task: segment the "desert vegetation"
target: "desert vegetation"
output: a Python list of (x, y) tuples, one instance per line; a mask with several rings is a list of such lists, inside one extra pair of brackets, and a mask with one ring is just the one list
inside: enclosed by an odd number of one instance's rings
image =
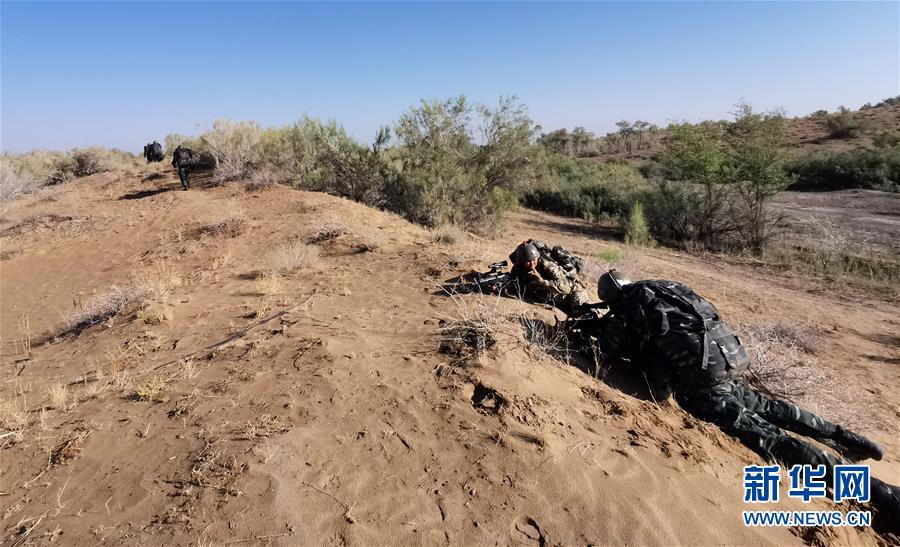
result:
[[(279, 184), (337, 195), (401, 215), (434, 230), (436, 242), (454, 242), (462, 231), (485, 233), (495, 230), (506, 211), (518, 205), (618, 226), (627, 242), (643, 245), (654, 243), (690, 249), (747, 253), (783, 264), (792, 260), (804, 262), (804, 270), (820, 272), (820, 252), (784, 242), (782, 219), (769, 204), (783, 189), (828, 190), (851, 188), (897, 191), (900, 178), (900, 137), (896, 128), (874, 132), (867, 111), (817, 112), (809, 119), (825, 132), (823, 140), (848, 141), (867, 134), (865, 145), (804, 154), (790, 148), (788, 121), (781, 112), (758, 112), (745, 103), (738, 104), (731, 120), (671, 124), (663, 129), (642, 120), (618, 122), (616, 131), (599, 138), (582, 127), (541, 132), (517, 97), (503, 97), (495, 105), (475, 104), (460, 96), (415, 104), (392, 125), (380, 128), (369, 145), (353, 139), (337, 121), (306, 117), (285, 126), (264, 128), (254, 121), (218, 120), (198, 137), (170, 134), (165, 140), (168, 151), (181, 143), (212, 159), (214, 183), (242, 180), (248, 192), (258, 192)], [(2, 197), (9, 198), (42, 186), (65, 182), (135, 160), (133, 156), (94, 147), (68, 152), (3, 155)], [(203, 234), (223, 238), (241, 233), (247, 225), (241, 217), (202, 227)], [(891, 271), (894, 266), (866, 268), (857, 258), (849, 259), (844, 272)], [(894, 98), (876, 106), (893, 109)]]
[(137, 158), (134, 154), (114, 149), (107, 149), (95, 146), (87, 148), (77, 148), (65, 153), (59, 152), (47, 152), (36, 150), (23, 154), (3, 153), (0, 157), (0, 200), (8, 200), (46, 186), (67, 183), (79, 178), (134, 164)]

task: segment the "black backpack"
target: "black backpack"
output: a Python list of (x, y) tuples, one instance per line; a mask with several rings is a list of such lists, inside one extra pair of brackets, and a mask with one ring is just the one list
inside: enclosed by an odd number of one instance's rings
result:
[(184, 147), (180, 147), (175, 150), (174, 155), (174, 159), (176, 164), (180, 167), (191, 167), (193, 162), (192, 157), (192, 153), (190, 149)]
[(548, 260), (557, 264), (565, 271), (567, 276), (571, 279), (577, 279), (583, 267), (583, 260), (560, 246), (555, 246), (551, 248), (542, 242), (537, 240), (529, 240), (528, 242), (536, 247), (544, 260)]
[(153, 161), (162, 161), (164, 155), (162, 146), (159, 142), (155, 141), (150, 145), (150, 150), (152, 155)]
[[(694, 382), (713, 383), (729, 377), (739, 376), (745, 371), (749, 363), (749, 358), (738, 337), (722, 321), (715, 306), (689, 288), (679, 283), (659, 280), (638, 282), (627, 287), (627, 299), (639, 314), (650, 335), (662, 361), (648, 364), (657, 380), (672, 378), (673, 368), (690, 367), (695, 358), (699, 369), (694, 370)], [(655, 335), (654, 331), (666, 334)]]

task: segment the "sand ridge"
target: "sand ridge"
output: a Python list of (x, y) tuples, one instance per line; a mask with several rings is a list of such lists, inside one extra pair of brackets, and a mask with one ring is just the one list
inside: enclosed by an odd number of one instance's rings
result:
[[(534, 348), (520, 319), (551, 325), (560, 314), (509, 299), (448, 298), (437, 289), (444, 279), (502, 258), (524, 237), (539, 237), (589, 257), (619, 244), (590, 224), (532, 212), (516, 213), (498, 238), (471, 237), (454, 245), (435, 245), (427, 230), (347, 200), (283, 188), (248, 194), (238, 184), (212, 188), (199, 176), (196, 189), (181, 193), (175, 176), (159, 166), (137, 172), (101, 174), (73, 185), (47, 189), (7, 205), (0, 231), (46, 214), (60, 216), (61, 222), (4, 236), (0, 266), (4, 400), (18, 392), (33, 419), (20, 440), (0, 439), (0, 532), (8, 543), (223, 544), (538, 544), (790, 544), (804, 541), (790, 530), (745, 528), (741, 524), (740, 467), (759, 458), (712, 426), (693, 419), (670, 402), (649, 401), (626, 371), (611, 371), (605, 383)], [(846, 295), (798, 292), (800, 281), (660, 250), (629, 258), (628, 266), (648, 276), (683, 280), (716, 303), (731, 322), (761, 322), (776, 317), (820, 324), (828, 329), (828, 349), (822, 366), (848, 377), (873, 413), (899, 417), (896, 329), (896, 304), (866, 296), (847, 307)], [(34, 348), (29, 359), (22, 356), (22, 317), (36, 339), (58, 327), (73, 308), (107, 287), (163, 265), (182, 279), (160, 306), (163, 320), (137, 312)], [(287, 276), (265, 295), (256, 283), (262, 257), (277, 243), (307, 238), (328, 222), (341, 222), (349, 233), (322, 244), (318, 264)], [(481, 353), (456, 355), (441, 352), (441, 326), (479, 308), (488, 310), (498, 322), (497, 344)], [(198, 237), (197, 227), (238, 211), (247, 217), (248, 230), (234, 238)], [(884, 479), (900, 476), (900, 448), (895, 431), (875, 427), (870, 433), (887, 447), (889, 456), (872, 467)], [(835, 544), (874, 544), (885, 541), (869, 531), (843, 530), (814, 532), (807, 540)], [(382, 242), (373, 252), (361, 252), (359, 241), (376, 233)], [(66, 386), (69, 399), (53, 408), (49, 389)], [(161, 385), (151, 397), (137, 401), (136, 389)], [(156, 169), (163, 178), (143, 180)]]

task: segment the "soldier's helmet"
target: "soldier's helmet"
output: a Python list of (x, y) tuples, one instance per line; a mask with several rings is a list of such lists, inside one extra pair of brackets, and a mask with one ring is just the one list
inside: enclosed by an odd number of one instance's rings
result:
[(538, 249), (532, 244), (528, 243), (522, 243), (517, 248), (515, 254), (515, 260), (516, 264), (521, 266), (532, 260), (537, 260), (540, 256)]
[(598, 294), (603, 301), (607, 303), (614, 302), (622, 297), (622, 287), (632, 283), (628, 276), (613, 269), (611, 269), (600, 277), (598, 281)]

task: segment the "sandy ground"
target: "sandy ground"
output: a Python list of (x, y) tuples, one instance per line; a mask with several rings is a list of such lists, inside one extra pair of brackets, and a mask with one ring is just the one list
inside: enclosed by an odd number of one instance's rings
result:
[[(677, 278), (716, 303), (730, 324), (797, 323), (825, 333), (816, 358), (838, 399), (810, 392), (803, 402), (833, 420), (852, 420), (887, 448), (888, 456), (873, 465), (874, 475), (900, 483), (900, 444), (895, 427), (900, 416), (900, 344), (897, 305), (870, 294), (807, 292), (803, 280), (661, 250), (626, 250), (603, 229), (579, 221), (523, 211), (514, 215), (498, 237), (467, 236), (455, 244), (436, 245), (428, 232), (397, 217), (329, 196), (280, 188), (247, 194), (240, 185), (180, 191), (176, 178), (158, 166), (136, 172), (110, 173), (33, 194), (5, 206), (0, 227), (0, 320), (3, 409), (27, 413), (26, 423), (0, 438), (0, 539), (7, 543), (220, 545), (234, 543), (290, 545), (484, 544), (565, 545), (779, 544), (874, 545), (897, 541), (865, 529), (753, 529), (742, 526), (741, 466), (761, 461), (750, 450), (667, 402), (653, 402), (630, 371), (609, 370), (601, 381), (525, 338), (525, 333), (562, 315), (510, 299), (448, 298), (438, 290), (441, 281), (505, 257), (520, 240), (534, 236), (590, 258), (593, 275), (607, 265), (598, 254), (622, 249), (617, 265), (643, 277)], [(168, 279), (168, 295), (141, 312), (128, 313), (74, 336), (49, 336), (94, 296), (136, 277)], [(265, 255), (282, 242), (308, 238), (327, 222), (342, 222), (349, 232), (323, 244), (317, 264), (289, 275), (274, 286), (262, 286), (256, 277)], [(441, 352), (441, 325), (462, 317), (479, 318), (491, 326), (496, 342), (480, 354)], [(199, 228), (236, 212), (246, 215), (249, 229), (234, 237), (201, 236)], [(778, 508), (832, 508), (830, 501), (804, 505), (787, 499)], [(374, 251), (360, 252), (362, 240), (379, 243)]]

